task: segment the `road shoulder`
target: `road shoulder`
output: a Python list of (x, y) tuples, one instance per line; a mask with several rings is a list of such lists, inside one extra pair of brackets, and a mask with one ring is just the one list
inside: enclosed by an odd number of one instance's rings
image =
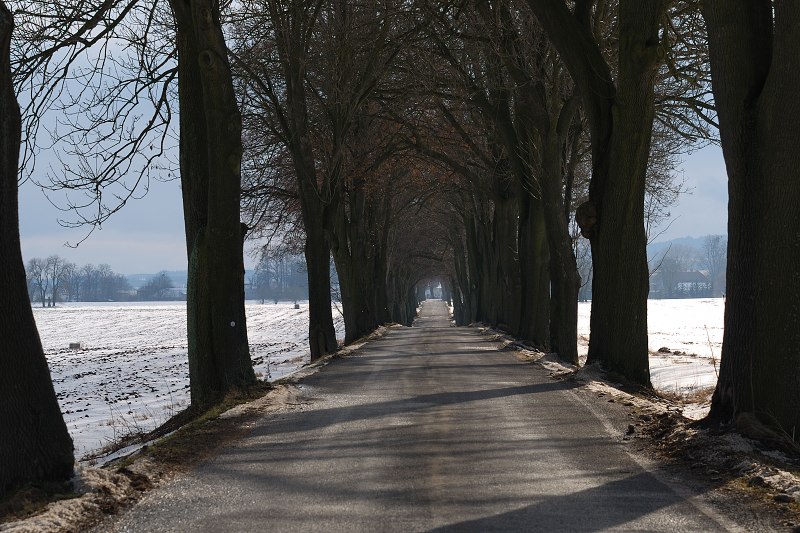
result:
[(709, 505), (718, 516), (732, 516), (749, 530), (768, 530), (800, 532), (800, 454), (777, 443), (749, 438), (733, 431), (723, 432), (701, 427), (694, 421), (683, 416), (681, 404), (634, 387), (628, 387), (594, 365), (579, 369), (559, 360), (555, 354), (545, 354), (504, 333), (485, 326), (477, 326), (481, 333), (501, 350), (512, 352), (517, 359), (544, 368), (553, 380), (568, 381), (579, 384), (573, 391), (589, 409), (607, 424), (609, 433), (627, 444), (629, 453), (646, 469), (655, 474), (674, 490), (681, 491), (683, 486), (704, 497), (700, 505)]

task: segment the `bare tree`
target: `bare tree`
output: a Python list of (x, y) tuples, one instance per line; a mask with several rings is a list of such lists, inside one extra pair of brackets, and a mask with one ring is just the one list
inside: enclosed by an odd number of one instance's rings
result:
[(727, 240), (721, 235), (710, 235), (705, 237), (703, 244), (703, 260), (704, 266), (708, 273), (711, 284), (711, 288), (712, 296), (719, 296), (725, 292), (725, 282), (723, 276), (726, 269), (727, 261)]
[[(646, 174), (655, 109), (654, 87), (660, 63), (661, 31), (668, 4), (665, 0), (642, 2), (635, 0), (620, 0), (609, 11), (593, 10), (595, 2), (588, 0), (575, 2), (572, 10), (563, 0), (527, 0), (566, 65), (581, 97), (590, 127), (592, 150), (592, 176), (588, 200), (577, 209), (576, 218), (584, 234), (592, 243), (593, 277), (591, 332), (588, 362), (599, 362), (639, 384), (650, 386), (647, 339), (647, 296), (649, 287), (644, 220), (644, 197)], [(601, 40), (594, 31), (595, 25), (613, 20), (615, 24), (606, 26), (607, 31), (616, 26), (624, 37), (619, 40), (615, 59), (615, 73), (603, 53)]]
[(34, 289), (36, 297), (41, 303), (42, 307), (46, 307), (47, 298), (50, 288), (50, 280), (48, 275), (46, 262), (40, 258), (33, 258), (28, 261), (27, 268), (27, 277), (30, 281), (30, 285)]
[(219, 0), (170, 0), (176, 23), (179, 77), (178, 93), (180, 106), (180, 166), (189, 271), (187, 302), (190, 379), (193, 406), (202, 408), (218, 400), (229, 391), (251, 384), (255, 379), (249, 352), (244, 305), (244, 279), (243, 246), (246, 230), (240, 222), (240, 207), (242, 142), (242, 122), (236, 99), (220, 17)]
[(139, 300), (160, 300), (169, 299), (166, 294), (166, 291), (174, 286), (173, 282), (166, 272), (163, 271), (154, 276), (141, 287), (139, 289), (137, 295)]
[[(219, 1), (83, 0), (56, 8), (41, 0), (27, 0), (17, 62), (19, 82), (31, 95), (26, 111), (29, 148), (32, 153), (43, 147), (38, 131), (46, 112), (55, 118), (49, 132), (61, 162), (50, 174), (50, 188), (71, 191), (65, 209), (75, 217), (62, 223), (97, 227), (132, 199), (146, 192), (150, 177), (173, 179), (180, 173), (189, 268), (188, 321), (190, 372), (193, 407), (202, 408), (219, 399), (227, 391), (254, 381), (247, 340), (244, 307), (243, 229), (239, 220), (241, 144), (241, 120), (236, 101), (222, 28)], [(173, 107), (177, 99), (180, 109), (180, 135), (176, 135)], [(178, 165), (170, 156), (178, 144)], [(74, 90), (67, 80), (81, 86)]]
[(49, 284), (51, 296), (50, 304), (55, 306), (59, 297), (64, 288), (70, 271), (75, 266), (58, 255), (51, 255), (45, 261), (46, 274), (49, 280)]

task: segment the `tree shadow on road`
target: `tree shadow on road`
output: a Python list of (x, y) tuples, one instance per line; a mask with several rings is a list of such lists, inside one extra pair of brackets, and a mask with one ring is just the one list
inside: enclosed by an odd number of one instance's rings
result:
[(290, 433), (310, 430), (346, 422), (384, 417), (439, 407), (483, 401), (507, 397), (526, 395), (576, 388), (581, 385), (574, 382), (547, 382), (527, 385), (478, 390), (434, 393), (386, 401), (285, 413), (276, 419), (267, 418), (263, 424), (253, 432), (254, 437), (263, 434)]
[[(686, 513), (686, 507), (658, 518), (648, 516), (658, 511), (685, 502), (680, 496), (668, 489), (652, 475), (645, 471), (637, 474), (574, 493), (555, 496), (543, 496), (531, 505), (495, 515), (466, 520), (429, 530), (431, 533), (509, 531), (602, 531), (613, 529), (632, 531), (650, 531), (655, 530), (670, 531), (723, 531), (720, 525), (710, 518), (693, 513), (690, 520)], [(698, 520), (703, 523), (698, 530)]]

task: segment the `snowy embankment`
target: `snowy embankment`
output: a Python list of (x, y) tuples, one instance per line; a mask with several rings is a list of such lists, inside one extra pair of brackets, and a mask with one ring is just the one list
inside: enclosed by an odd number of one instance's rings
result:
[[(660, 391), (679, 394), (691, 397), (698, 391), (707, 391), (716, 386), (723, 334), (724, 302), (722, 298), (706, 299), (648, 300), (648, 323), (651, 379), (654, 388)], [(584, 361), (588, 348), (591, 303), (581, 302), (579, 306), (579, 353)], [(701, 418), (709, 410), (706, 402), (686, 406), (683, 413), (690, 418)], [(669, 353), (658, 351), (663, 348), (669, 349)]]
[[(128, 434), (146, 432), (155, 428), (189, 404), (189, 391), (185, 302), (158, 303), (61, 304), (56, 308), (34, 308), (34, 313), (62, 411), (75, 444), (77, 458), (82, 458)], [(246, 306), (249, 340), (254, 367), (258, 377), (267, 380), (277, 379), (309, 361), (307, 303), (303, 302), (297, 310), (292, 303), (262, 304), (249, 302)], [(343, 324), (340, 315), (334, 312), (338, 338), (343, 336)], [(83, 350), (69, 350), (69, 344), (83, 343)]]

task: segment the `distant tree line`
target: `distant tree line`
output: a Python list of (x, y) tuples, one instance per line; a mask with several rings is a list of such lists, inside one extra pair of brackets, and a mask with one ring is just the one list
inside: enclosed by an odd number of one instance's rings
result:
[(58, 302), (69, 301), (83, 302), (94, 301), (120, 301), (134, 299), (136, 293), (131, 287), (125, 276), (114, 272), (108, 264), (97, 265), (87, 264), (80, 267), (57, 255), (52, 255), (46, 258), (31, 258), (26, 265), (26, 274), (30, 301), (40, 303), (42, 307), (53, 306)]
[(299, 300), (308, 298), (308, 285), (305, 260), (302, 255), (293, 254), (284, 250), (272, 247), (265, 247), (260, 250), (258, 263), (247, 279), (246, 292), (247, 298), (260, 300), (261, 302), (272, 301), (276, 303), (281, 300)]
[(186, 295), (184, 291), (178, 291), (174, 290), (175, 286), (173, 281), (167, 273), (163, 271), (154, 276), (136, 291), (136, 299), (143, 301), (185, 300)]
[(142, 301), (177, 300), (185, 300), (185, 293), (172, 290), (174, 286), (172, 279), (163, 271), (154, 276), (138, 289), (134, 289), (124, 275), (116, 273), (108, 264), (78, 266), (57, 255), (52, 255), (45, 258), (31, 258), (26, 265), (26, 272), (28, 291), (30, 302), (39, 304), (43, 307), (54, 306), (59, 302)]

